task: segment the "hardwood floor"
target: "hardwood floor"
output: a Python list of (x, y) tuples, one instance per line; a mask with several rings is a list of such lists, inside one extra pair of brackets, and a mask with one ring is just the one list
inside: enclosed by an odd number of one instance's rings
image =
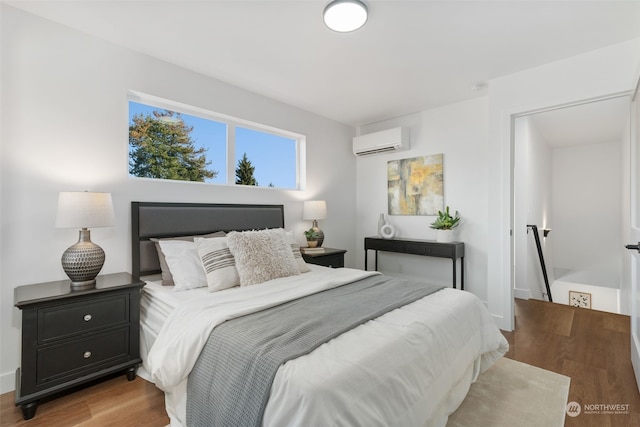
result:
[[(566, 427), (640, 427), (640, 395), (635, 380), (630, 358), (630, 317), (535, 300), (516, 300), (516, 327), (512, 333), (503, 332), (511, 345), (506, 357), (568, 376), (571, 380), (568, 401), (580, 403), (582, 412), (576, 417), (565, 416)], [(591, 405), (628, 405), (628, 414), (607, 414), (603, 407)]]
[[(583, 413), (574, 418), (566, 416), (566, 427), (640, 427), (640, 394), (636, 385), (630, 361), (630, 317), (532, 300), (516, 300), (516, 330), (512, 332), (503, 332), (511, 345), (506, 357), (572, 377), (568, 400), (581, 403)], [(129, 383), (123, 374), (75, 392), (41, 404), (33, 420), (24, 421), (20, 410), (14, 406), (13, 392), (0, 396), (0, 426), (42, 426), (53, 427), (88, 426), (166, 426), (169, 421), (165, 411), (163, 394), (154, 386), (139, 378)], [(628, 414), (584, 414), (586, 405), (604, 405), (610, 404), (629, 405)]]
[(0, 395), (0, 426), (30, 426), (62, 427), (79, 426), (116, 426), (120, 427), (131, 426), (166, 426), (170, 423), (164, 407), (164, 394), (152, 384), (138, 377), (133, 381), (129, 382), (124, 374), (115, 377), (40, 404), (34, 418), (27, 421), (23, 420), (21, 410), (15, 406), (13, 392)]

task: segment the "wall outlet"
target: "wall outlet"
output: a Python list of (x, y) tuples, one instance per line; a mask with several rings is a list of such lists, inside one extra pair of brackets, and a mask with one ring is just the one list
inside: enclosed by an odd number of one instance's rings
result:
[(576, 307), (586, 308), (591, 309), (591, 293), (582, 292), (574, 291), (569, 291), (569, 305)]

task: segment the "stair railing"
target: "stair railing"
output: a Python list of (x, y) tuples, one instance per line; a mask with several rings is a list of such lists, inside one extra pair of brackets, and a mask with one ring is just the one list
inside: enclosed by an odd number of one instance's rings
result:
[(539, 258), (543, 276), (547, 292), (547, 295), (549, 302), (553, 302), (551, 292), (547, 271), (541, 244), (540, 240), (539, 231), (537, 225), (527, 225), (527, 233), (529, 228), (531, 228), (533, 232)]

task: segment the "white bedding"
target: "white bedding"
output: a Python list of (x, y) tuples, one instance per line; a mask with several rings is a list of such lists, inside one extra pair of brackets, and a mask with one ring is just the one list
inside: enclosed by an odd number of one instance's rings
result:
[[(266, 426), (334, 425), (399, 426), (445, 426), (448, 415), (462, 402), (471, 382), (506, 352), (508, 346), (483, 304), (472, 294), (447, 288), (360, 326), (324, 344), (310, 354), (285, 363), (276, 375), (262, 423)], [(143, 328), (142, 351), (144, 364), (142, 374), (166, 392), (167, 409), (172, 426), (185, 425), (187, 377), (213, 326), (225, 320), (377, 273), (351, 269), (330, 269), (311, 265), (311, 273), (278, 279), (258, 285), (209, 293), (206, 288), (174, 293), (170, 289), (151, 282), (144, 289), (141, 320)]]

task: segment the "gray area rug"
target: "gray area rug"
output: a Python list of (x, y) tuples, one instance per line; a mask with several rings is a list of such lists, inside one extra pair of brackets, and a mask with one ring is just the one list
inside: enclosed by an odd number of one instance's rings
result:
[(564, 427), (565, 414), (570, 382), (570, 378), (559, 374), (506, 358), (502, 358), (493, 366), (481, 375), (471, 387), (469, 393), (459, 408), (449, 418), (447, 427), (540, 427)]

